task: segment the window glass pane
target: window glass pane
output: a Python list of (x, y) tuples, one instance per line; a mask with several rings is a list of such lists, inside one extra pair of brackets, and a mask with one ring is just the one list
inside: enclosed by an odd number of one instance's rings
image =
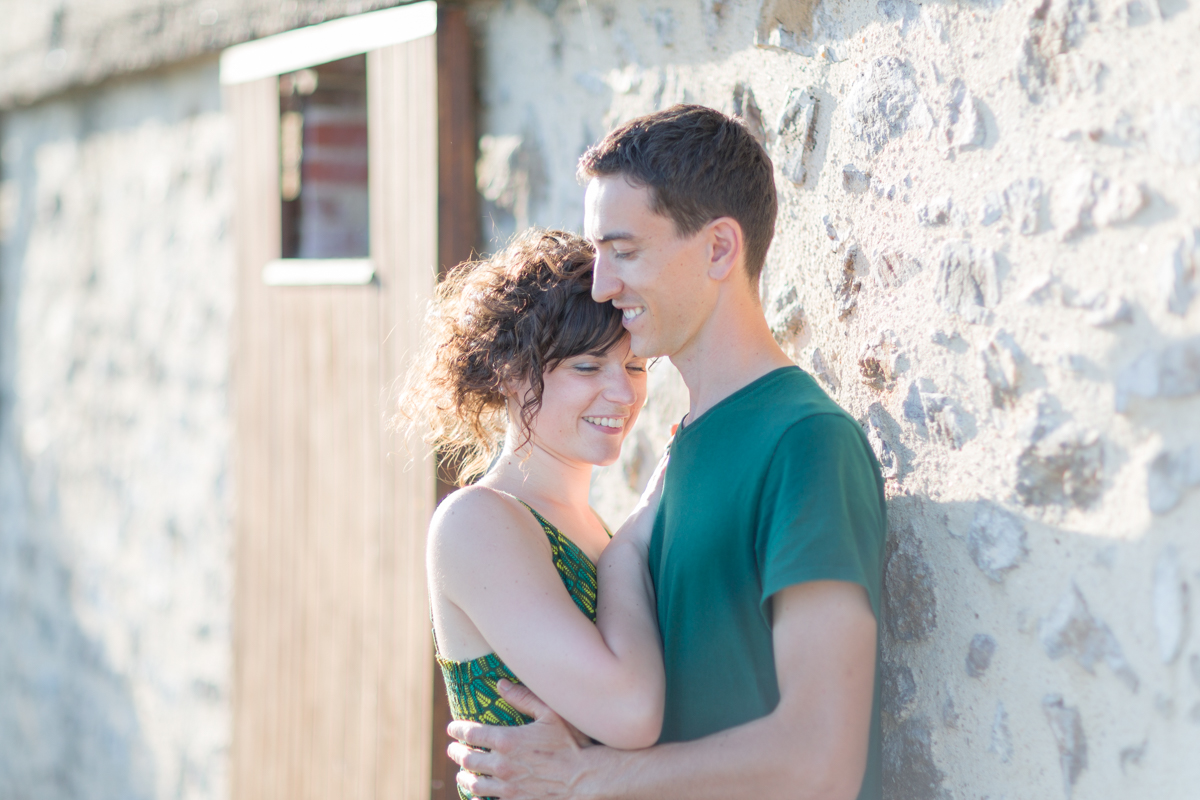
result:
[(285, 258), (352, 258), (369, 256), (366, 56), (357, 56), (280, 76), (280, 131), (282, 223), (282, 253)]

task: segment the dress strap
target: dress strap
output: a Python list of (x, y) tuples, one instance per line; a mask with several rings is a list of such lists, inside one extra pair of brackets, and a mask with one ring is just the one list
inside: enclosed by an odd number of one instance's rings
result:
[[(548, 538), (567, 541), (572, 547), (578, 549), (578, 545), (568, 537), (563, 534), (559, 529), (539, 512), (524, 500), (504, 490), (486, 487), (496, 492), (515, 500), (528, 509), (542, 527)], [(605, 522), (592, 510), (610, 540), (613, 538), (613, 534)]]

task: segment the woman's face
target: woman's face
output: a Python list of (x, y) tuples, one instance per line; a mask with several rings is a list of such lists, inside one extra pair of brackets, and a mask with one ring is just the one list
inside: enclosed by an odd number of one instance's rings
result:
[(533, 422), (531, 441), (559, 460), (597, 465), (613, 464), (619, 456), (621, 444), (632, 427), (645, 401), (647, 388), (646, 359), (634, 356), (630, 351), (630, 337), (626, 335), (604, 355), (588, 354), (568, 358), (544, 375), (542, 402)]

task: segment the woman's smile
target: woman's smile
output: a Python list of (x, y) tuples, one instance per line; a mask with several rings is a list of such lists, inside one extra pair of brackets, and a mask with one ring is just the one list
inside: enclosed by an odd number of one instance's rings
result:
[(613, 435), (619, 435), (624, 432), (626, 417), (592, 416), (586, 416), (582, 419), (593, 427), (606, 434)]

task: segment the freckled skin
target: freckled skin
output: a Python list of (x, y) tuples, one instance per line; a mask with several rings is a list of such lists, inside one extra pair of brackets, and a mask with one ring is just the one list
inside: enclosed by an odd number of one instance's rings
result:
[[(605, 354), (586, 354), (570, 358), (542, 377), (544, 387), (541, 405), (532, 425), (532, 440), (538, 449), (562, 462), (587, 465), (609, 465), (617, 460), (623, 440), (635, 422), (646, 397), (646, 360), (631, 353), (630, 340), (626, 337)], [(624, 426), (602, 430), (599, 426), (587, 421), (585, 417), (623, 418)], [(523, 396), (528, 389), (527, 384), (520, 386), (515, 396)], [(619, 431), (618, 436), (608, 431)]]

